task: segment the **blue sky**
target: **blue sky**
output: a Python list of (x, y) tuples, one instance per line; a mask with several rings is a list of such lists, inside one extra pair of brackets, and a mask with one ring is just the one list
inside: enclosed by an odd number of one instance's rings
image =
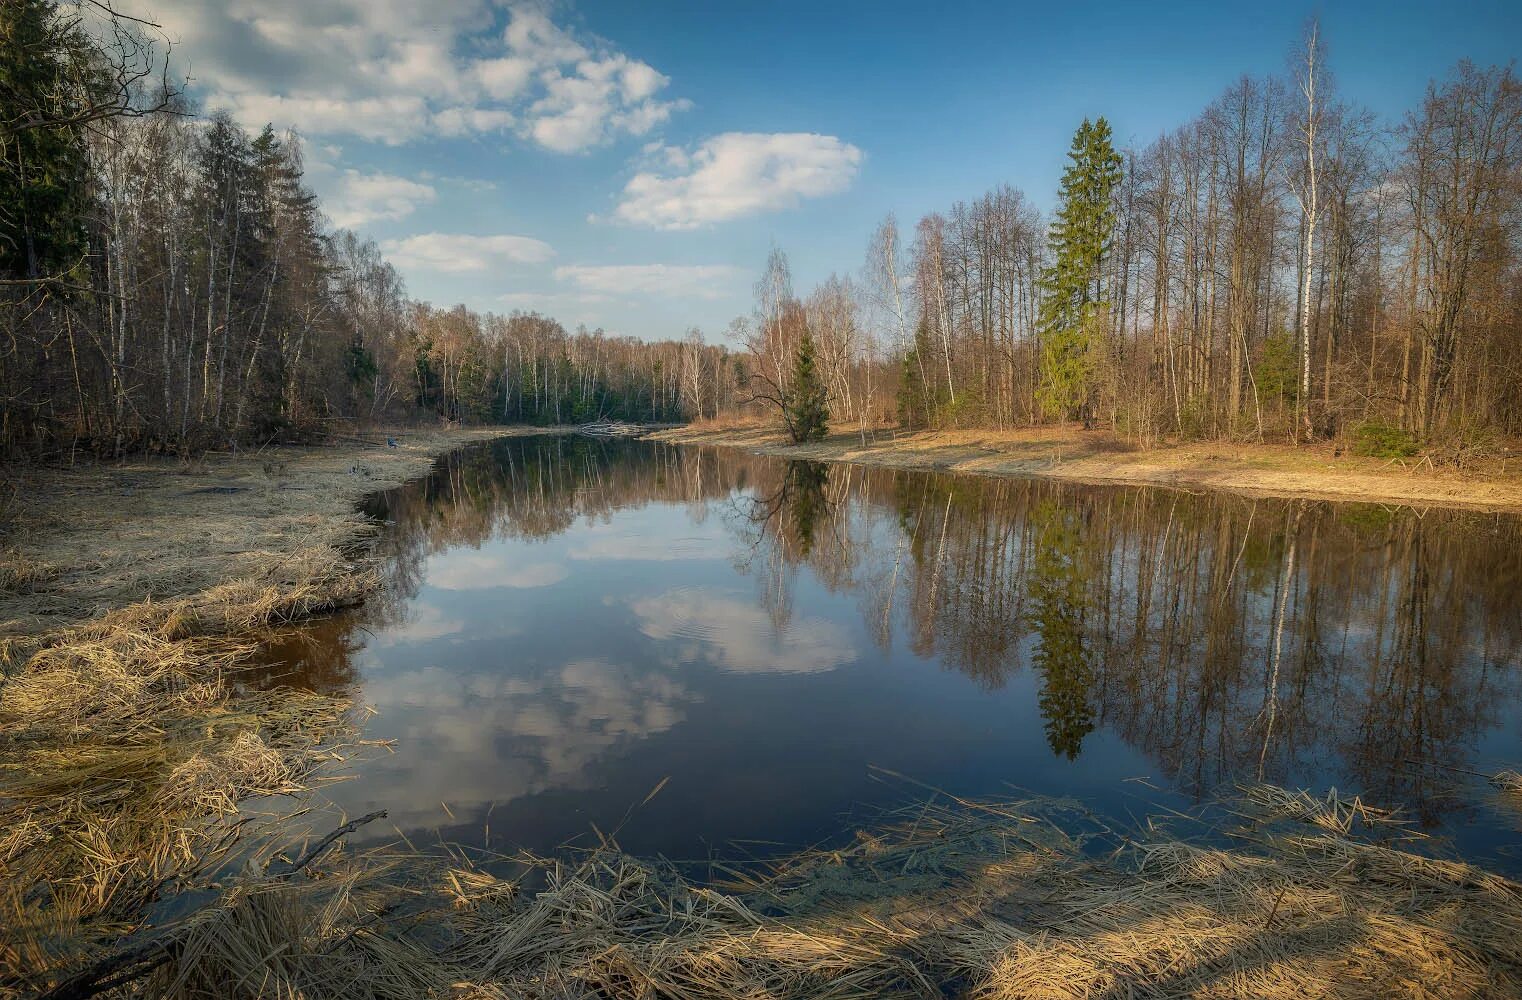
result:
[(417, 298), (487, 310), (537, 309), (561, 320), (649, 338), (677, 336), (693, 324), (717, 341), (731, 317), (749, 311), (752, 284), (773, 242), (789, 252), (800, 289), (836, 271), (857, 272), (871, 231), (890, 209), (908, 231), (919, 216), (1008, 182), (1048, 209), (1072, 131), (1084, 116), (1106, 115), (1121, 142), (1139, 145), (1193, 117), (1239, 75), (1282, 74), (1307, 17), (1318, 15), (1340, 95), (1395, 121), (1462, 56), (1485, 64), (1511, 62), (1522, 45), (1522, 3), (1140, 4), (813, 2), (592, 2), (547, 4), (475, 0), (126, 0), (121, 9), (160, 22), (205, 104), (230, 108), (246, 126), (296, 127), (306, 140), (309, 177), (336, 222), (380, 241)]

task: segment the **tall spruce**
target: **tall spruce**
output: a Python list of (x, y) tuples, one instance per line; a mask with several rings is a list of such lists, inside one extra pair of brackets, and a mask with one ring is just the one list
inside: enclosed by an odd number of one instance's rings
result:
[(56, 4), (48, 0), (6, 0), (0, 11), (0, 152), (0, 276), (12, 279), (52, 277), (81, 268), (87, 248), (85, 221), (88, 210), (88, 167), (83, 128), (68, 121), (89, 94), (80, 88), (79, 68), (90, 60), (86, 41), (74, 22), (60, 16)]
[(1042, 275), (1043, 300), (1040, 314), (1042, 383), (1039, 400), (1048, 413), (1087, 421), (1093, 417), (1096, 356), (1105, 316), (1103, 265), (1117, 221), (1112, 196), (1122, 179), (1122, 159), (1113, 147), (1109, 124), (1102, 116), (1092, 123), (1086, 118), (1074, 136), (1059, 194), (1060, 204), (1048, 238), (1052, 264)]
[(827, 392), (817, 367), (814, 342), (805, 328), (795, 352), (794, 367), (784, 406), (784, 418), (792, 440), (797, 443), (822, 440), (827, 435)]

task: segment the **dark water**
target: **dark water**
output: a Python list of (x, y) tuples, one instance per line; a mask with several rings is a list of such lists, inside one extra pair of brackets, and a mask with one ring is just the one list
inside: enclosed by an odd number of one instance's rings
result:
[(412, 840), (545, 850), (599, 828), (633, 851), (689, 859), (805, 845), (850, 829), (873, 809), (917, 793), (893, 772), (960, 795), (1005, 794), (1012, 788), (1073, 797), (1113, 816), (1188, 805), (1227, 785), (1260, 780), (1404, 805), (1417, 826), (1439, 836), (1438, 846), (1514, 871), (1517, 822), (1468, 771), (1522, 765), (1522, 519), (1505, 515), (1308, 502), (791, 463), (726, 451), (551, 437), (507, 439), (446, 458), (431, 477), (378, 498), (376, 510), (388, 518), (386, 595), (359, 612), (305, 628), (272, 649), (270, 670), (285, 681), (350, 696), (378, 710), (365, 735), (398, 743), (325, 793), (350, 814), (383, 808)]

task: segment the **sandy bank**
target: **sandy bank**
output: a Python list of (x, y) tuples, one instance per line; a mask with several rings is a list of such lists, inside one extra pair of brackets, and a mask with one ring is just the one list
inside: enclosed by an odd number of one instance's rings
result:
[(1166, 446), (1146, 451), (1132, 449), (1107, 433), (1065, 428), (1044, 428), (1010, 431), (932, 431), (912, 433), (879, 432), (864, 442), (859, 434), (835, 433), (823, 442), (793, 446), (778, 428), (743, 426), (730, 428), (681, 428), (652, 435), (656, 439), (676, 443), (732, 446), (783, 457), (911, 469), (942, 470), (1006, 476), (1035, 476), (1096, 483), (1143, 483), (1182, 488), (1215, 489), (1257, 495), (1522, 511), (1522, 454), (1469, 471), (1434, 470), (1429, 464), (1407, 459), (1403, 464), (1336, 453), (1331, 446), (1236, 445), (1222, 442)]

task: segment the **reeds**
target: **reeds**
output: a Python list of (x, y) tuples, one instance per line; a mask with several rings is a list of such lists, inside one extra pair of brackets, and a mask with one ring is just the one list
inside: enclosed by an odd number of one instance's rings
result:
[(185, 466), (156, 460), (67, 470), (27, 469), (9, 482), (27, 519), (11, 526), (0, 553), (0, 991), (77, 964), (150, 920), (184, 890), (206, 891), (212, 875), (265, 840), (279, 822), (259, 822), (239, 808), (249, 800), (300, 793), (336, 758), (352, 729), (345, 702), (311, 693), (258, 689), (240, 682), (237, 671), (256, 645), (252, 632), (358, 603), (379, 584), (363, 550), (376, 529), (356, 508), (357, 499), (426, 470), (434, 454), (490, 432), (444, 435), (409, 433), (400, 448), (375, 448), (357, 464), (353, 448), (289, 450), (276, 457), (226, 456)]
[[(848, 847), (702, 881), (668, 863), (630, 858), (610, 842), (585, 853), (491, 861), (367, 855), (337, 862), (324, 878), (281, 881), (254, 874), (180, 929), (171, 959), (134, 988), (146, 995), (178, 998), (296, 997), (341, 1000), (408, 997), (783, 1000), (789, 998), (964, 997), (1002, 1000), (1075, 997), (1446, 998), (1517, 996), (1522, 989), (1522, 886), (1468, 865), (1362, 841), (1322, 825), (1276, 819), (1238, 827), (1223, 844), (1219, 830), (1110, 829), (1069, 804), (1035, 801), (929, 802), (895, 815)], [(1230, 811), (1247, 816), (1256, 806), (1232, 802)]]
[(335, 743), (349, 731), (346, 704), (307, 692), (244, 690), (230, 679), (251, 644), (232, 640), (166, 639), (157, 631), (137, 631), (118, 622), (112, 630), (91, 626), (90, 635), (44, 645), (0, 691), (0, 925), (0, 979), (21, 969), (43, 969), (68, 962), (137, 922), (148, 905), (220, 863), (249, 830), (237, 815), (239, 803), (252, 797), (292, 794), (304, 790), (315, 772), (333, 759)]

